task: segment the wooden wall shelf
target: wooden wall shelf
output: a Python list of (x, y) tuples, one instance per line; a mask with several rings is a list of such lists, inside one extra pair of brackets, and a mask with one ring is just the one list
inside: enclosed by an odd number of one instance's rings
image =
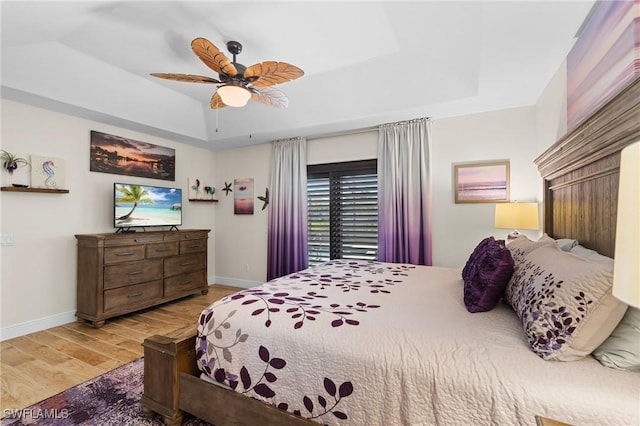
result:
[(188, 199), (188, 201), (193, 202), (213, 202), (215, 203), (219, 201), (216, 199)]
[(53, 193), (60, 194), (69, 193), (69, 189), (52, 189), (42, 188), (20, 187), (7, 186), (0, 188), (1, 191), (16, 192), (20, 192), (43, 193)]

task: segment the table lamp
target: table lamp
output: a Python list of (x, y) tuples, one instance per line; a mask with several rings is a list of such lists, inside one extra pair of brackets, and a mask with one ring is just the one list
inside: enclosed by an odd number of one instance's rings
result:
[(640, 307), (640, 175), (640, 141), (624, 148), (621, 155), (616, 232), (614, 273), (613, 282), (613, 295), (620, 300), (631, 306)]
[(518, 229), (536, 230), (539, 229), (538, 207), (538, 203), (525, 203), (511, 202), (509, 203), (499, 203), (495, 205), (495, 228), (504, 229), (510, 229), (514, 230), (507, 236), (507, 242), (511, 241), (521, 235)]

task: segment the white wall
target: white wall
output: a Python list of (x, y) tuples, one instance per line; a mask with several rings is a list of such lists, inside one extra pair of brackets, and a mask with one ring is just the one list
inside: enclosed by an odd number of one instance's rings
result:
[(541, 152), (543, 151), (554, 143), (567, 132), (567, 102), (566, 61), (561, 65), (556, 73), (552, 78), (538, 100), (536, 107), (536, 123), (538, 144)]
[(313, 139), (309, 139), (307, 161), (309, 165), (362, 160), (377, 158), (378, 134), (378, 130), (373, 130), (365, 132)]
[[(432, 153), (433, 181), (433, 264), (439, 266), (462, 267), (473, 249), (482, 238), (492, 235), (504, 239), (509, 231), (494, 229), (493, 224), (494, 204), (455, 204), (453, 192), (453, 163), (509, 159), (511, 164), (511, 199), (522, 201), (541, 201), (542, 183), (532, 159), (542, 152), (536, 141), (536, 120), (535, 107), (528, 107), (432, 121), (433, 136)], [(266, 247), (267, 214), (257, 207), (253, 216), (233, 215), (233, 201), (231, 193), (228, 197), (220, 196), (221, 201), (217, 213), (216, 264), (217, 282), (242, 286), (254, 285), (266, 280)], [(257, 192), (262, 192), (269, 181), (270, 144), (216, 152), (216, 181), (231, 181), (235, 178), (254, 177)], [(308, 164), (317, 164), (338, 161), (348, 161), (377, 158), (378, 131), (308, 140)], [(524, 231), (534, 239), (541, 234), (537, 231)]]
[(216, 275), (215, 279), (217, 283), (247, 287), (266, 281), (267, 210), (261, 210), (263, 203), (255, 198), (259, 195), (263, 195), (269, 183), (269, 169), (271, 148), (268, 143), (257, 146), (217, 152), (214, 165), (215, 181), (232, 183), (235, 178), (254, 178), (254, 215), (234, 215), (234, 192), (222, 193), (222, 183), (216, 191), (219, 202), (216, 208), (216, 235), (215, 239), (216, 255)]
[[(0, 248), (0, 338), (4, 339), (75, 320), (76, 286), (76, 253), (74, 233), (113, 232), (111, 213), (112, 182), (123, 179), (146, 184), (174, 183), (186, 190), (187, 177), (194, 176), (216, 187), (217, 204), (184, 202), (184, 228), (211, 228), (208, 263), (209, 281), (244, 286), (254, 285), (266, 280), (266, 242), (267, 212), (260, 210), (263, 204), (256, 199), (254, 216), (233, 215), (233, 193), (226, 197), (222, 190), (224, 182), (232, 182), (234, 178), (251, 177), (255, 179), (255, 196), (262, 195), (269, 182), (270, 144), (215, 152), (9, 101), (2, 100), (1, 148), (22, 155), (49, 155), (66, 159), (68, 195), (0, 192), (1, 234), (14, 236), (14, 245)], [(563, 66), (548, 85), (537, 106), (433, 120), (432, 164), (433, 168), (433, 262), (439, 266), (461, 267), (479, 240), (490, 235), (503, 239), (507, 231), (493, 229), (493, 206), (489, 204), (455, 204), (453, 200), (453, 163), (507, 159), (511, 162), (511, 198), (523, 201), (541, 201), (542, 182), (532, 161), (566, 131), (565, 77)], [(89, 139), (90, 129), (176, 148), (176, 182), (136, 178), (89, 172)], [(375, 158), (377, 154), (377, 131), (308, 140), (308, 164)], [(16, 182), (29, 177), (16, 175)], [(530, 232), (529, 236), (536, 237), (540, 232)]]
[[(267, 210), (261, 210), (263, 203), (256, 199), (253, 215), (235, 215), (233, 211), (233, 192), (227, 196), (222, 193), (218, 195), (216, 247), (216, 283), (247, 287), (259, 284), (266, 280), (267, 261), (266, 253), (267, 243), (267, 227), (268, 219)], [(270, 179), (271, 149), (270, 143), (256, 146), (216, 152), (215, 164), (216, 182), (231, 182), (237, 178), (254, 178), (255, 196), (263, 195)], [(339, 137), (330, 137), (319, 139), (310, 139), (307, 143), (307, 164), (319, 164), (342, 161), (353, 161), (377, 157), (377, 131), (372, 131)]]
[[(455, 204), (453, 188), (454, 164), (507, 159), (510, 163), (510, 197), (512, 201), (542, 202), (542, 181), (532, 160), (542, 152), (536, 142), (535, 106), (435, 120), (432, 126), (433, 143), (432, 148), (433, 215), (433, 265), (461, 268), (477, 244), (485, 237), (492, 236), (503, 240), (510, 231), (494, 228), (494, 204)], [(541, 234), (537, 231), (521, 231), (532, 238), (536, 238)]]
[[(1, 225), (0, 234), (14, 236), (14, 245), (0, 247), (0, 309), (1, 338), (5, 339), (56, 325), (74, 321), (76, 304), (76, 241), (73, 234), (114, 232), (112, 214), (113, 182), (118, 181), (183, 188), (183, 229), (195, 228), (212, 229), (210, 237), (214, 236), (216, 205), (212, 203), (191, 203), (187, 202), (187, 176), (199, 177), (203, 182), (213, 182), (215, 153), (207, 150), (49, 111), (2, 99), (1, 148), (24, 157), (31, 155), (48, 155), (65, 159), (67, 194), (53, 194), (0, 192)], [(171, 181), (130, 177), (89, 171), (89, 146), (91, 129), (176, 149), (176, 181)], [(210, 244), (208, 271), (211, 284), (215, 275), (215, 244)], [(29, 183), (27, 169), (15, 173), (14, 183)], [(8, 185), (8, 175), (2, 171), (3, 185)]]

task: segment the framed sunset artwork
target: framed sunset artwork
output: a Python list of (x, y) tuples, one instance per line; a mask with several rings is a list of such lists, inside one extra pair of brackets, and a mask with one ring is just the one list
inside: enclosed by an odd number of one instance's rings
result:
[(254, 178), (241, 178), (239, 179), (234, 179), (233, 187), (234, 201), (234, 214), (239, 215), (254, 215)]
[(454, 183), (455, 203), (484, 203), (509, 202), (509, 180), (510, 170), (508, 161), (497, 161), (492, 162), (461, 164), (454, 165)]
[(175, 149), (91, 130), (90, 138), (90, 171), (166, 180), (175, 181)]
[(580, 29), (578, 38), (567, 56), (566, 65), (567, 95), (567, 131), (574, 129), (597, 110), (631, 83), (640, 75), (640, 5), (637, 1), (601, 1), (596, 3)]

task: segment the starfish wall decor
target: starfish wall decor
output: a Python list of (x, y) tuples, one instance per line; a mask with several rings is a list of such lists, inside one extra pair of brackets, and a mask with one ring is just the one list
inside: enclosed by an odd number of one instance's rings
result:
[(261, 210), (265, 210), (267, 206), (269, 203), (269, 190), (267, 187), (265, 190), (265, 195), (263, 196), (258, 196), (257, 198), (262, 201), (264, 202), (263, 206)]
[(228, 193), (234, 191), (231, 188), (232, 183), (227, 183), (225, 180), (224, 188), (221, 190), (225, 192), (226, 196), (230, 195)]

